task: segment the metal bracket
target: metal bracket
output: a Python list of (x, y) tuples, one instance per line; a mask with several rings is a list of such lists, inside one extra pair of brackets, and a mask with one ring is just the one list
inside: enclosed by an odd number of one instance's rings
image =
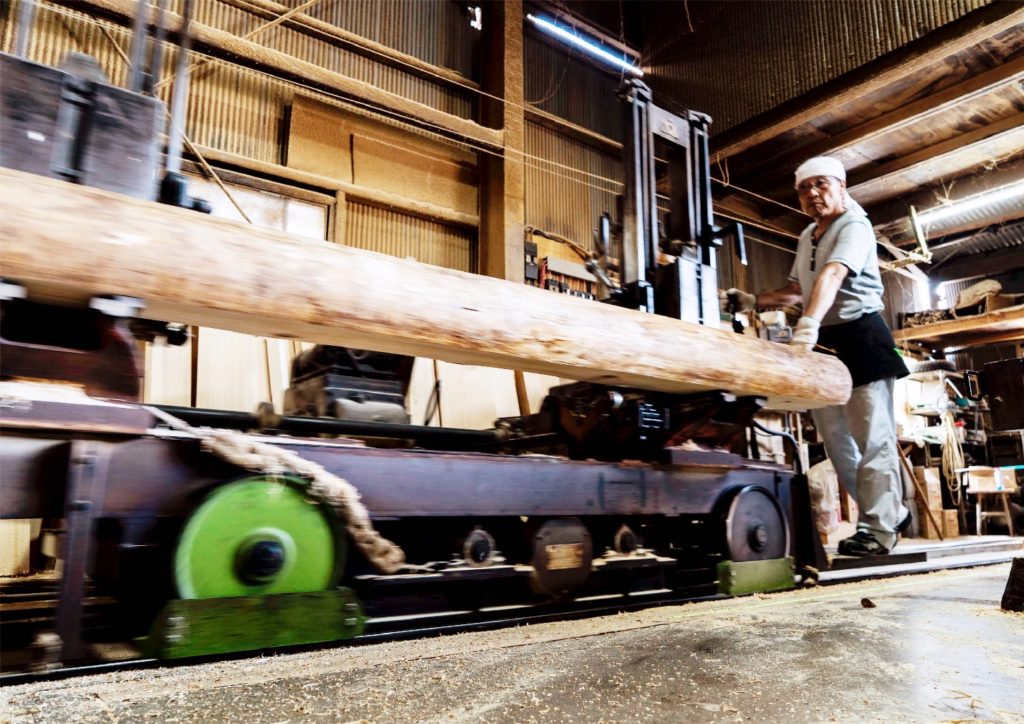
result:
[(89, 302), (89, 308), (100, 312), (110, 317), (123, 318), (132, 318), (137, 316), (146, 306), (144, 301), (138, 298), (119, 295), (106, 295), (92, 297)]
[(68, 662), (82, 658), (84, 649), (81, 634), (86, 577), (92, 562), (95, 522), (103, 510), (111, 448), (109, 444), (95, 441), (77, 440), (70, 443), (67, 487), (65, 497), (65, 512), (66, 530), (62, 553), (64, 567), (60, 583), (56, 619), (56, 632), (62, 642), (61, 661)]

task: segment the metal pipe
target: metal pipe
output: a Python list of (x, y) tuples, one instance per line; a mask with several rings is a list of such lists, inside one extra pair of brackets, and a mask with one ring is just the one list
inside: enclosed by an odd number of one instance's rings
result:
[(155, 26), (155, 31), (150, 58), (148, 65), (148, 72), (144, 75), (142, 91), (149, 94), (153, 93), (158, 78), (161, 72), (162, 58), (166, 34), (165, 15), (165, 8), (167, 0), (159, 0)]
[(192, 0), (184, 0), (179, 52), (176, 67), (171, 109), (171, 119), (168, 134), (166, 172), (177, 174), (181, 171), (185, 118), (189, 88), (188, 54), (191, 43), (189, 29), (192, 10)]
[(147, 35), (146, 23), (149, 9), (148, 0), (138, 0), (138, 6), (134, 20), (127, 84), (128, 89), (133, 92), (138, 92), (142, 89), (143, 61)]
[(17, 37), (15, 47), (15, 54), (19, 57), (26, 58), (30, 39), (34, 24), (34, 20), (36, 9), (36, 0), (22, 0), (19, 8), (19, 12), (17, 24)]
[(408, 424), (367, 422), (315, 417), (289, 416), (276, 416), (268, 420), (260, 415), (242, 412), (160, 405), (155, 405), (161, 410), (190, 424), (241, 430), (274, 430), (287, 433), (312, 435), (327, 434), (414, 440), (423, 447), (434, 447), (444, 449), (456, 449), (494, 443), (504, 439), (505, 432), (495, 429), (484, 430), (453, 428), (439, 428)]

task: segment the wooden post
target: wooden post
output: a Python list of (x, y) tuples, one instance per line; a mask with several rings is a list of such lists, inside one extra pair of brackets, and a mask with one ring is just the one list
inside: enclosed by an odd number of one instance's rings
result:
[(334, 242), (340, 244), (344, 244), (348, 241), (346, 237), (347, 217), (347, 197), (344, 191), (336, 191), (335, 205), (332, 210), (331, 219), (330, 239)]
[(481, 205), (480, 238), (480, 272), (486, 275), (522, 283), (524, 268), (525, 193), (525, 168), (522, 154), (525, 148), (525, 125), (523, 75), (523, 8), (521, 0), (489, 0), (483, 3), (482, 72), (482, 87), (484, 92), (496, 97), (481, 96), (481, 118), (483, 126), (503, 130), (504, 148), (501, 156), (480, 153)]

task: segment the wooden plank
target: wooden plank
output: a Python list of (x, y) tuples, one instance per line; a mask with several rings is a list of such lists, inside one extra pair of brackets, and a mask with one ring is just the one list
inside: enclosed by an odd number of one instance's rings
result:
[(1024, 22), (1024, 8), (1017, 3), (994, 3), (971, 13), (899, 49), (823, 85), (811, 92), (803, 95), (722, 134), (714, 144), (715, 158), (720, 160), (737, 154), (835, 110), (843, 105), (911, 76), (929, 66)]
[(994, 123), (980, 127), (942, 142), (921, 148), (914, 152), (883, 164), (855, 172), (848, 180), (848, 186), (852, 195), (857, 198), (870, 195), (878, 186), (883, 185), (889, 178), (905, 172), (914, 167), (925, 163), (940, 164), (947, 168), (946, 176), (960, 169), (950, 164), (948, 157), (987, 141), (995, 141), (1004, 135), (1013, 143), (1022, 133), (1024, 126), (1024, 113), (1019, 113)]
[[(490, 149), (498, 150), (504, 145), (501, 131), (486, 127), (379, 88), (369, 83), (352, 78), (224, 31), (193, 21), (189, 28), (195, 47), (211, 49), (219, 56), (228, 56), (234, 63), (241, 59), (246, 65), (271, 71), (276, 75), (303, 83), (321, 87), (364, 101), (398, 115), (408, 121), (428, 126), (433, 130), (473, 141)], [(67, 0), (67, 4), (77, 7), (85, 7), (128, 21), (134, 17), (137, 7), (137, 0)], [(179, 34), (182, 23), (181, 15), (165, 11), (164, 22), (171, 35)], [(151, 21), (155, 18), (156, 9), (152, 8)]]
[(355, 133), (352, 138), (353, 180), (357, 186), (375, 189), (406, 198), (430, 203), (468, 215), (474, 214), (478, 207), (478, 188), (477, 169), (473, 166), (442, 155), (425, 144), (418, 144), (412, 139), (392, 141)]
[(810, 157), (833, 153), (909, 126), (942, 113), (958, 105), (1024, 78), (1024, 56), (1016, 59), (918, 100), (914, 101), (834, 135), (805, 144), (795, 149), (787, 148), (782, 152), (758, 158), (750, 165), (732, 169), (732, 173), (745, 176), (760, 171), (771, 173), (773, 169), (794, 170), (799, 163)]
[(954, 342), (958, 337), (1007, 333), (1024, 330), (1024, 305), (997, 310), (988, 313), (930, 324), (894, 330), (893, 335), (896, 342), (915, 340), (937, 343), (942, 342)]
[(407, 198), (388, 192), (364, 187), (325, 176), (297, 170), (276, 164), (256, 160), (211, 148), (197, 145), (197, 149), (209, 161), (245, 169), (268, 178), (280, 179), (304, 186), (345, 193), (348, 198), (384, 208), (389, 208), (407, 214), (465, 228), (477, 228), (480, 218), (475, 214), (469, 214), (426, 202)]
[(15, 171), (0, 170), (0, 264), (6, 278), (26, 286), (30, 298), (79, 304), (98, 294), (122, 294), (146, 300), (146, 316), (260, 335), (356, 347), (626, 386), (681, 393), (713, 389), (767, 397), (775, 405), (793, 408), (840, 404), (849, 397), (851, 382), (845, 366), (836, 359), (734, 333), (552, 293), (527, 286), (423, 264), (327, 242), (313, 241)]
[(957, 337), (955, 342), (948, 346), (944, 346), (944, 351), (948, 353), (959, 351), (973, 347), (1012, 343), (1024, 341), (1024, 329), (1019, 329), (1006, 332), (991, 334), (986, 334)]
[(287, 151), (287, 167), (337, 179), (344, 182), (353, 182), (351, 150), (351, 129), (346, 122), (346, 115), (337, 108), (297, 94), (293, 99), (289, 116)]
[(32, 535), (32, 519), (9, 519), (0, 521), (0, 576), (17, 576), (26, 575), (31, 572), (30, 557), (30, 547)]
[[(351, 32), (332, 24), (300, 12), (293, 15), (283, 24), (287, 26), (298, 27), (314, 36), (326, 37), (343, 45), (352, 47), (371, 58), (431, 80), (443, 82), (447, 85), (473, 91), (478, 90), (479, 86), (476, 82), (451, 69), (431, 64), (411, 55), (404, 53)], [(220, 0), (227, 4), (247, 11), (260, 10), (269, 18), (277, 17), (289, 11), (291, 7), (271, 0)]]
[[(799, 239), (800, 234), (810, 221), (809, 217), (797, 216), (788, 211), (786, 216), (778, 216), (771, 218), (764, 211), (760, 203), (743, 198), (736, 194), (713, 200), (713, 207), (714, 213), (774, 233), (793, 239)], [(783, 210), (781, 206), (773, 206), (774, 209)]]

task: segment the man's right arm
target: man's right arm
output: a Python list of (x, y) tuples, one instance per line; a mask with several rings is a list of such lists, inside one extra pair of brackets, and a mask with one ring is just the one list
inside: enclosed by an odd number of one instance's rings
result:
[(757, 295), (757, 308), (791, 306), (796, 306), (802, 302), (802, 293), (801, 288), (798, 282), (792, 282), (785, 287), (771, 291), (762, 293)]

